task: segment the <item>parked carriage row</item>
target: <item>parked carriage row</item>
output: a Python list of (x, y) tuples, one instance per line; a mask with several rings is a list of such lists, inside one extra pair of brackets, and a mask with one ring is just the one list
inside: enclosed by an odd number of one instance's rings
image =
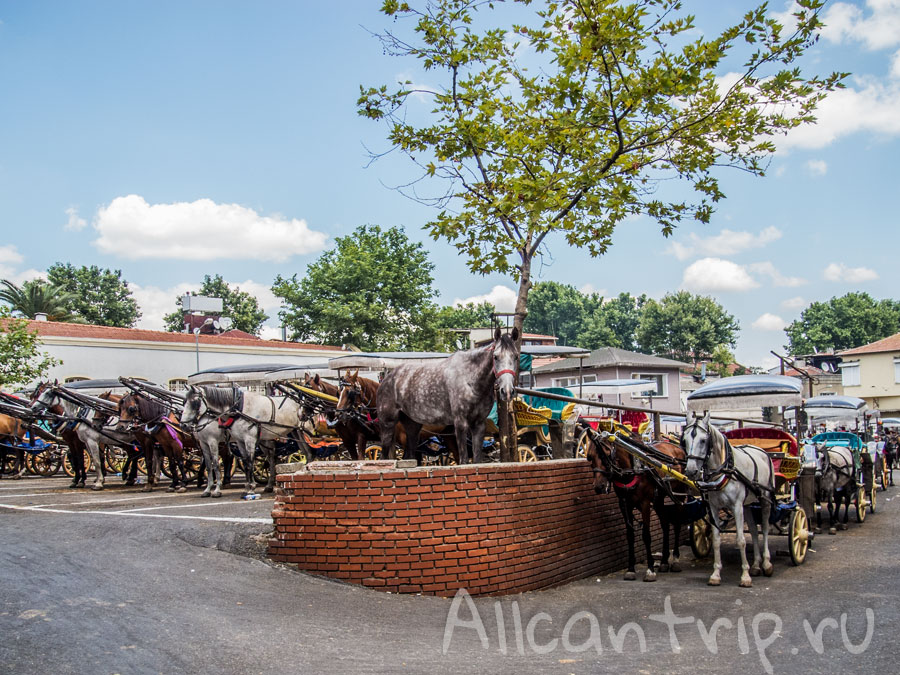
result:
[[(453, 463), (481, 455), (488, 461), (498, 459), (492, 438), (479, 445), (480, 453), (461, 447), (456, 433), (442, 424), (427, 425), (413, 438), (404, 431), (411, 421), (402, 415), (394, 431), (403, 450), (384, 440), (378, 414), (379, 383), (346, 371), (339, 387), (314, 374), (273, 370), (266, 375), (273, 397), (242, 389), (225, 377), (215, 386), (190, 386), (186, 392), (172, 392), (151, 383), (132, 379), (39, 387), (30, 401), (4, 395), (0, 410), (32, 430), (30, 441), (5, 443), (4, 466), (13, 459), (16, 470), (49, 475), (62, 468), (82, 487), (91, 464), (96, 473), (93, 489), (103, 489), (105, 469), (132, 483), (146, 473), (145, 490), (153, 489), (162, 470), (173, 479), (170, 489), (182, 491), (196, 478), (201, 486), (204, 465), (212, 468), (202, 496), (218, 497), (233, 472), (231, 453), (240, 458), (249, 495), (259, 481), (272, 489), (275, 463), (398, 455), (402, 451), (424, 463)], [(742, 532), (745, 521), (753, 534), (754, 564), (749, 567), (739, 538), (743, 565), (741, 585), (749, 586), (751, 573), (771, 573), (767, 539), (770, 533), (786, 535), (793, 564), (802, 564), (814, 535), (810, 522), (820, 520), (819, 500), (828, 504), (833, 533), (839, 524), (832, 503), (845, 504), (844, 527), (851, 502), (859, 522), (876, 507), (875, 478), (886, 484), (888, 474), (854, 433), (834, 432), (812, 438), (813, 456), (785, 431), (768, 428), (743, 428), (721, 433), (711, 423), (710, 410), (738, 407), (750, 397), (771, 405), (796, 406), (802, 403), (798, 384), (791, 379), (747, 376), (726, 379), (698, 390), (689, 398), (690, 413), (681, 442), (668, 448), (643, 440), (639, 423), (627, 426), (612, 419), (589, 425), (578, 416), (574, 398), (568, 390), (547, 390), (544, 397), (522, 397), (512, 402), (520, 430), (519, 459), (525, 461), (549, 457), (551, 437), (578, 428), (578, 441), (569, 440), (575, 454), (589, 457), (599, 488), (604, 479), (619, 495), (629, 532), (633, 533), (632, 509), (643, 510), (644, 539), (648, 549), (648, 581), (656, 577), (655, 564), (649, 550), (648, 507), (656, 510), (665, 531), (662, 568), (678, 569), (679, 524), (690, 523), (690, 544), (698, 558), (715, 551), (717, 560), (710, 583), (720, 582), (719, 535), (728, 528)], [(492, 351), (483, 367), (490, 369), (495, 382), (500, 371)], [(669, 525), (675, 525), (673, 560), (669, 563)], [(630, 535), (629, 575), (634, 576), (634, 546)], [(417, 355), (416, 362), (435, 363), (439, 355)], [(642, 484), (650, 496), (644, 501), (633, 499)], [(371, 362), (373, 355), (355, 355), (356, 363)], [(108, 389), (99, 397), (86, 392), (99, 387)], [(60, 451), (64, 439), (71, 451)]]

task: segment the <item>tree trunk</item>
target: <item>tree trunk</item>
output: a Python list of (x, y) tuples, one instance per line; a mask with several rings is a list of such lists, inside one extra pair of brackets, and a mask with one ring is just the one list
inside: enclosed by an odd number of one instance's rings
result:
[[(517, 444), (517, 430), (511, 404), (498, 401), (498, 425), (500, 433), (500, 458), (502, 462), (518, 461)], [(513, 327), (518, 329), (518, 335), (517, 348), (521, 348), (524, 321), (527, 315), (527, 297), (532, 285), (530, 278), (530, 268), (531, 258), (523, 256), (524, 260), (521, 270), (520, 282), (515, 309)]]

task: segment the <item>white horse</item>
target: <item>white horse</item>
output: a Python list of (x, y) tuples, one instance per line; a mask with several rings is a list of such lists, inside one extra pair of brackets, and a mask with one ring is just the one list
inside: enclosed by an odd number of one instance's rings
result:
[[(231, 419), (227, 427), (230, 440), (236, 444), (246, 477), (245, 494), (254, 494), (256, 485), (253, 468), (256, 446), (260, 446), (266, 454), (269, 465), (269, 476), (265, 492), (274, 492), (275, 472), (275, 440), (288, 436), (303, 424), (301, 405), (289, 397), (270, 397), (232, 387), (197, 386), (189, 385), (181, 421), (186, 427), (197, 427), (201, 421), (206, 422), (210, 416), (217, 419), (205, 426), (219, 428), (218, 418)], [(216, 467), (216, 492), (221, 493), (221, 479), (218, 470), (218, 443), (220, 438), (210, 433), (204, 441), (202, 430), (199, 435), (195, 434), (203, 447), (204, 457), (210, 470)], [(211, 478), (208, 487), (214, 483)]]
[[(752, 587), (752, 577), (762, 573), (770, 577), (774, 570), (768, 548), (769, 519), (774, 496), (774, 471), (771, 459), (764, 450), (751, 446), (732, 447), (726, 438), (710, 424), (710, 415), (708, 411), (703, 417), (692, 412), (683, 431), (682, 443), (687, 459), (685, 474), (690, 479), (700, 481), (713, 521), (712, 533), (714, 558), (714, 570), (707, 583), (713, 586), (720, 586), (722, 565), (720, 549), (722, 524), (719, 519), (719, 512), (721, 508), (733, 514), (737, 535), (737, 544), (742, 564), (741, 587)], [(753, 567), (748, 564), (744, 534), (744, 521), (748, 522), (754, 553)], [(761, 560), (756, 520), (749, 506), (755, 503), (761, 504), (762, 556)]]
[[(817, 502), (824, 497), (828, 506), (830, 525), (829, 534), (834, 536), (837, 532), (841, 504), (845, 504), (844, 517), (840, 528), (846, 531), (851, 501), (857, 488), (857, 480), (853, 455), (849, 448), (840, 446), (831, 447), (817, 446), (816, 451), (817, 467), (816, 465)], [(820, 508), (817, 512), (817, 531), (821, 526), (822, 512)]]
[(107, 426), (103, 415), (94, 408), (77, 403), (74, 399), (66, 396), (64, 389), (56, 385), (50, 385), (42, 388), (31, 407), (39, 410), (48, 409), (57, 404), (61, 406), (66, 417), (76, 424), (75, 431), (90, 453), (96, 475), (95, 480), (91, 487), (92, 490), (104, 490), (103, 457), (100, 449), (101, 445), (117, 445), (124, 448), (133, 447), (137, 442), (133, 432), (116, 430), (115, 425)]

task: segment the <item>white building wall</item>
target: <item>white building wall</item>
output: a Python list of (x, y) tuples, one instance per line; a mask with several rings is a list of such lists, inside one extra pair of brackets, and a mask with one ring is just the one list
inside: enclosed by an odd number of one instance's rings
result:
[[(194, 345), (171, 343), (130, 343), (123, 341), (78, 340), (71, 338), (54, 338), (49, 336), (42, 339), (44, 351), (64, 363), (50, 369), (49, 377), (62, 382), (71, 377), (85, 377), (91, 379), (116, 378), (120, 376), (139, 377), (164, 385), (173, 379), (184, 379), (197, 371), (197, 356)], [(334, 350), (306, 350), (273, 347), (262, 341), (259, 347), (231, 346), (217, 344), (199, 345), (199, 370), (222, 366), (251, 364), (282, 363), (301, 366), (321, 362), (343, 354)]]

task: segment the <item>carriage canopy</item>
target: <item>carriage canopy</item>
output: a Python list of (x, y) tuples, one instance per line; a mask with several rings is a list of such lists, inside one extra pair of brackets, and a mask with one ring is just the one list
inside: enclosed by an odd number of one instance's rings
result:
[(709, 411), (751, 409), (760, 406), (799, 406), (802, 402), (802, 383), (794, 378), (778, 375), (740, 375), (720, 379), (702, 386), (687, 397), (687, 406), (690, 411)]

